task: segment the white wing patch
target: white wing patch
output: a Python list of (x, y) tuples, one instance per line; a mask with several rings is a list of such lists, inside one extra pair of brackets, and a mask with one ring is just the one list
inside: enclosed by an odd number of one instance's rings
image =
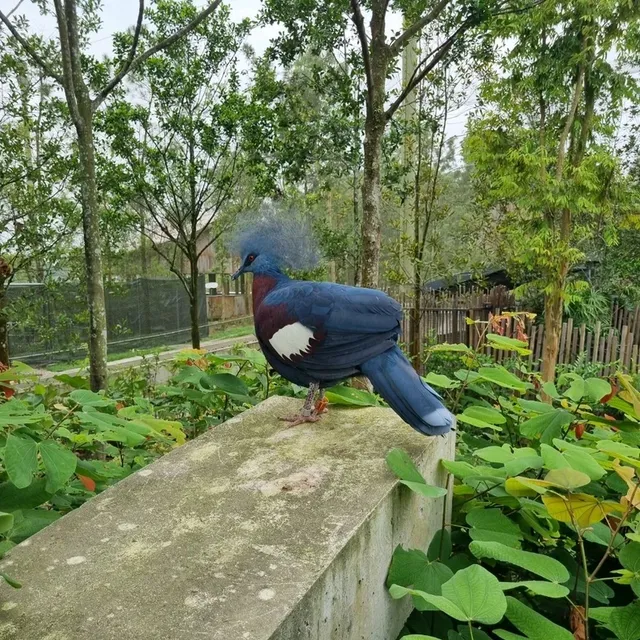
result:
[(293, 356), (307, 353), (310, 346), (310, 342), (314, 335), (313, 331), (299, 322), (296, 322), (285, 326), (274, 333), (269, 342), (272, 347), (282, 358), (289, 359)]

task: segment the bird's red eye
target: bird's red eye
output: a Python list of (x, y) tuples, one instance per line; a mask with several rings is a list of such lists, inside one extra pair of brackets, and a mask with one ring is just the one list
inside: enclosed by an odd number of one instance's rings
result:
[(255, 256), (254, 254), (250, 254), (247, 258), (247, 262), (250, 263), (251, 263), (255, 260)]

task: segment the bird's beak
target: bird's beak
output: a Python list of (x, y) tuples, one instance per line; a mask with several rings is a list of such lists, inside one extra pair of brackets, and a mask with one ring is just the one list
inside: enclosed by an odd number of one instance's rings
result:
[(232, 280), (236, 280), (244, 271), (242, 266), (231, 276), (232, 278)]

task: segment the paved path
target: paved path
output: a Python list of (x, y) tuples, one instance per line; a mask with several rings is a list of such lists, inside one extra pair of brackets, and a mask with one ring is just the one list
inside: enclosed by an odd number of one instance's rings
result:
[[(252, 334), (242, 336), (205, 341), (202, 342), (201, 347), (211, 353), (219, 353), (229, 351), (235, 344), (242, 343), (248, 346), (252, 346), (257, 344), (257, 338)], [(140, 366), (146, 358), (147, 360), (153, 356), (135, 356), (108, 362), (108, 368), (109, 372), (113, 372), (132, 367)], [(87, 371), (86, 367), (84, 368), (74, 368), (62, 371), (37, 370), (42, 380), (50, 379), (60, 375), (67, 375), (74, 376)], [(183, 344), (171, 348), (158, 354), (158, 359), (160, 362), (174, 359), (179, 353), (190, 347)]]

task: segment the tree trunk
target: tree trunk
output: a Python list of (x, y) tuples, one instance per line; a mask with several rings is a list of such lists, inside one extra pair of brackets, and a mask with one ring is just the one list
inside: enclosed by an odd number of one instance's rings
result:
[(422, 296), (422, 286), (419, 273), (416, 270), (413, 295), (414, 299), (410, 315), (410, 354), (414, 368), (418, 373), (422, 373), (422, 366), (421, 349), (422, 345), (421, 336)]
[(384, 17), (386, 9), (385, 5), (374, 7), (371, 23), (372, 36), (370, 50), (371, 81), (368, 89), (363, 156), (362, 211), (362, 239), (361, 282), (363, 287), (377, 288), (379, 280), (379, 267), (381, 248), (381, 167), (382, 143), (386, 125), (385, 106), (388, 56), (384, 30)]
[(2, 283), (0, 293), (0, 363), (9, 366), (8, 323), (8, 319), (6, 311), (6, 289), (4, 283)]
[(555, 373), (558, 356), (560, 338), (563, 316), (563, 291), (564, 283), (558, 283), (551, 293), (545, 294), (545, 311), (542, 377), (545, 382), (555, 380)]
[(196, 349), (200, 349), (201, 342), (200, 338), (199, 315), (199, 305), (198, 274), (197, 258), (190, 258), (190, 292), (189, 296), (190, 300), (191, 338), (192, 348)]
[(381, 166), (382, 142), (384, 131), (384, 123), (373, 117), (368, 116), (365, 125), (364, 160), (364, 171), (362, 187), (362, 228), (361, 283), (363, 287), (377, 288), (379, 279), (379, 267), (381, 243)]
[(97, 391), (107, 387), (107, 329), (105, 296), (102, 266), (100, 216), (97, 199), (95, 156), (91, 109), (90, 105), (83, 105), (83, 122), (77, 126), (81, 182), (81, 196), (87, 289), (89, 316), (89, 338), (90, 384), (92, 390)]

